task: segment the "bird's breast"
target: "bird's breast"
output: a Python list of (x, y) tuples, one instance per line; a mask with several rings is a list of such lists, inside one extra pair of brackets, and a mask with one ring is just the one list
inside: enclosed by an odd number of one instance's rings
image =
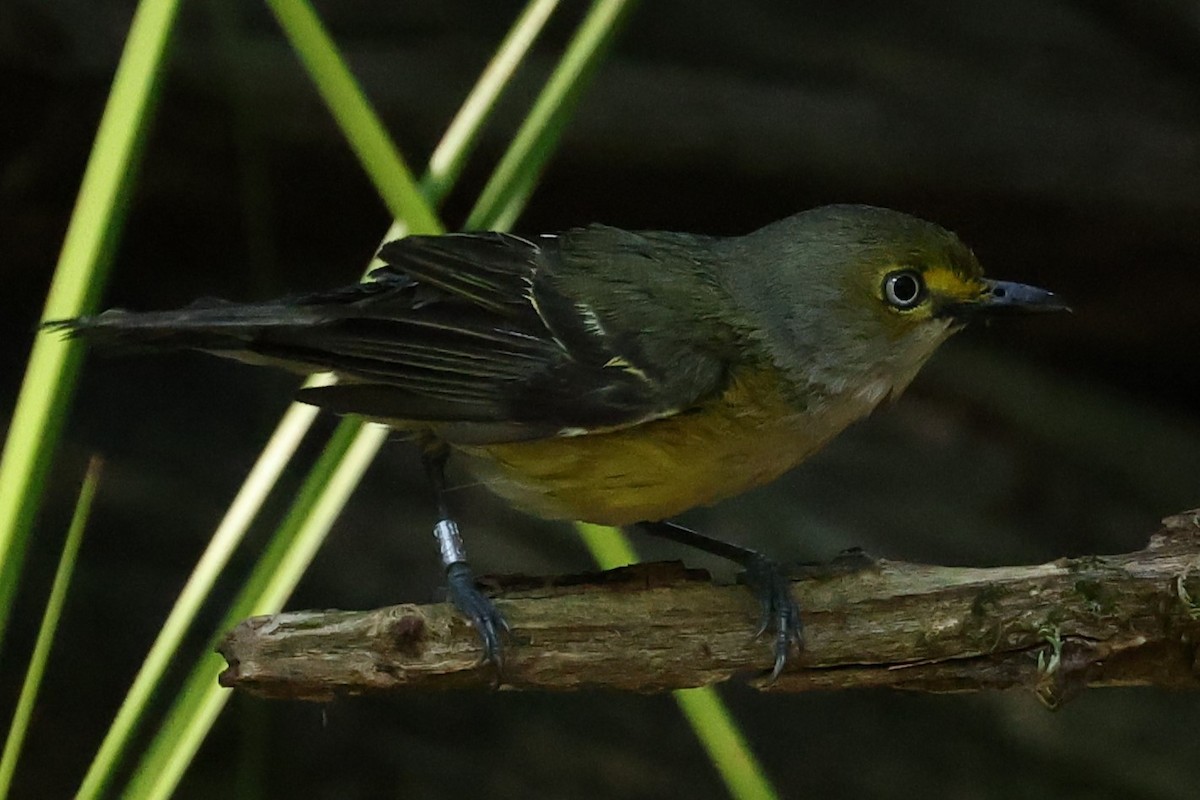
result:
[(802, 461), (854, 420), (867, 413), (880, 399), (876, 392), (849, 394), (804, 408), (781, 393), (778, 378), (769, 374), (738, 375), (720, 396), (687, 411), (618, 430), (583, 435), (455, 448), (468, 456), (468, 468), (493, 491), (523, 510), (549, 519), (574, 519), (617, 526), (671, 517), (696, 506), (707, 505), (772, 481)]

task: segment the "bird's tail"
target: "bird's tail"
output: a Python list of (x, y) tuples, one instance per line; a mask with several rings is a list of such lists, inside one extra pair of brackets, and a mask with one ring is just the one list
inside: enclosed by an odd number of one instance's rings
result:
[(307, 328), (330, 321), (328, 311), (319, 307), (276, 302), (253, 304), (239, 304), (218, 300), (203, 300), (181, 309), (165, 311), (136, 312), (114, 309), (96, 315), (45, 322), (41, 328), (65, 333), (69, 338), (81, 338), (103, 350), (116, 351), (173, 350), (192, 349), (218, 353), (243, 350), (266, 334), (290, 328)]

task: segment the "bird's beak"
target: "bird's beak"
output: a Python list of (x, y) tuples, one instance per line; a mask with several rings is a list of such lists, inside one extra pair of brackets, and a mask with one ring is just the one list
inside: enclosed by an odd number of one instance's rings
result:
[(1014, 282), (988, 279), (983, 279), (984, 291), (977, 299), (953, 304), (949, 310), (953, 315), (960, 317), (969, 317), (977, 315), (993, 316), (1011, 313), (1024, 313), (1072, 310), (1059, 296), (1045, 289)]

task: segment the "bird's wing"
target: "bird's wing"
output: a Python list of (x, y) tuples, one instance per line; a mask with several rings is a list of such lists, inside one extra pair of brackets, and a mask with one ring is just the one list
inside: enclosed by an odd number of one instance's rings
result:
[(250, 345), (253, 350), (274, 359), (334, 371), (346, 380), (336, 385), (302, 390), (300, 400), (343, 413), (357, 413), (391, 422), (434, 425), (447, 438), (481, 443), (613, 429), (680, 412), (719, 390), (725, 380), (725, 360), (698, 322), (693, 330), (688, 296), (699, 291), (700, 316), (704, 318), (710, 288), (692, 286), (695, 256), (679, 261), (686, 242), (595, 227), (533, 241), (502, 233), (413, 236), (384, 245), (379, 255), (385, 263), (363, 286), (297, 300), (327, 323), (263, 330)]

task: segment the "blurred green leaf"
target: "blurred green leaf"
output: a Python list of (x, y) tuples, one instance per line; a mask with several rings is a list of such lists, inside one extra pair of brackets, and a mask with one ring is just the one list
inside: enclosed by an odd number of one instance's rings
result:
[(53, 581), (30, 661), (0, 760), (0, 799), (7, 797), (15, 769), (34, 708), (68, 590), (91, 509), (102, 465), (100, 459), (92, 458), (84, 478)]
[[(110, 257), (122, 225), (123, 202), (137, 165), (140, 146), (154, 103), (156, 86), (179, 0), (141, 0), (135, 12), (87, 164), (43, 312), (43, 320), (74, 317), (92, 311), (106, 281)], [(30, 532), (41, 502), (45, 480), (67, 412), (82, 352), (80, 345), (45, 333), (36, 337), (0, 459), (0, 646), (19, 582)]]

